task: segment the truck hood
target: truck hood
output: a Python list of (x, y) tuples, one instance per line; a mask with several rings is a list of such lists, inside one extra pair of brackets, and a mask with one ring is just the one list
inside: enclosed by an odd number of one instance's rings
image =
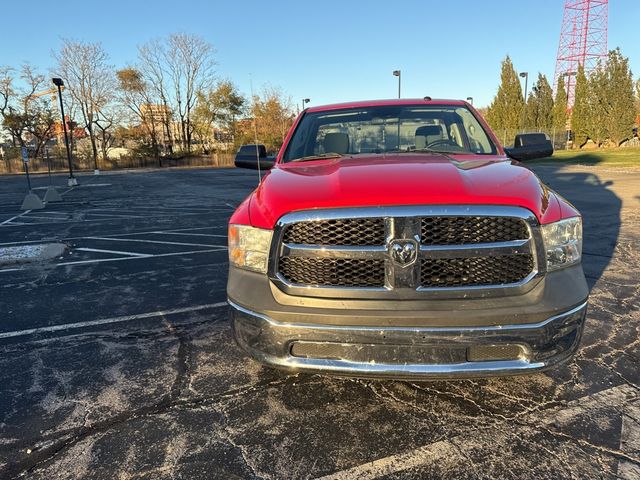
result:
[(266, 174), (250, 200), (249, 217), (252, 225), (263, 228), (272, 228), (280, 217), (287, 213), (299, 210), (350, 207), (420, 205), (508, 205), (524, 207), (533, 212), (541, 223), (556, 221), (562, 217), (557, 197), (528, 168), (505, 157), (447, 156), (440, 154), (409, 154), (382, 154), (279, 164)]

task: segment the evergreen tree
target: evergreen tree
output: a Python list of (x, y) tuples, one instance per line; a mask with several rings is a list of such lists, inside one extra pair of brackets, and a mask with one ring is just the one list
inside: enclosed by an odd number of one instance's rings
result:
[(541, 130), (550, 130), (553, 126), (553, 109), (554, 103), (552, 90), (545, 76), (539, 73), (536, 84), (533, 86), (532, 91), (527, 102), (526, 127)]
[(536, 95), (535, 88), (534, 87), (528, 97), (528, 99), (525, 108), (525, 117), (524, 130), (531, 130), (537, 128), (537, 122), (539, 111), (538, 98), (537, 100)]
[(554, 102), (552, 89), (545, 75), (539, 74), (538, 80), (536, 86), (536, 96), (538, 103), (538, 114), (537, 127), (544, 130), (550, 130), (553, 126), (553, 116)]
[[(629, 68), (628, 58), (622, 56), (619, 48), (610, 51), (605, 65), (603, 85), (606, 85), (605, 93), (600, 95), (604, 105), (602, 109), (605, 120), (605, 133), (608, 139), (617, 146), (623, 141), (631, 136), (635, 121), (634, 88), (632, 74)], [(597, 88), (603, 88), (598, 83)]]
[(571, 115), (571, 129), (573, 133), (574, 145), (581, 146), (589, 139), (590, 112), (588, 92), (589, 88), (588, 81), (582, 65), (579, 65), (576, 79), (574, 103)]
[(502, 63), (501, 72), (501, 83), (497, 93), (487, 112), (487, 119), (493, 129), (499, 132), (505, 130), (510, 130), (514, 132), (519, 128), (523, 112), (524, 104), (520, 82), (517, 73), (508, 55)]
[(587, 91), (588, 98), (587, 103), (589, 110), (588, 120), (586, 130), (590, 139), (598, 146), (603, 145), (609, 136), (608, 131), (609, 116), (608, 111), (610, 103), (611, 87), (607, 72), (607, 68), (599, 64), (588, 78), (588, 87)]
[(556, 131), (565, 131), (568, 117), (567, 112), (567, 94), (565, 86), (565, 77), (561, 76), (558, 80), (556, 93), (553, 110), (553, 126)]
[(640, 79), (638, 79), (636, 83), (636, 127), (640, 127)]

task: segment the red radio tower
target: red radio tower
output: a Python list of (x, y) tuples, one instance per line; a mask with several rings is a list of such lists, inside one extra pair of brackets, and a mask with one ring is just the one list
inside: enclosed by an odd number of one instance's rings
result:
[(564, 10), (554, 78), (554, 91), (557, 90), (558, 80), (563, 79), (567, 91), (568, 101), (567, 107), (569, 111), (574, 104), (576, 76), (579, 64), (583, 66), (587, 74), (596, 68), (599, 61), (607, 56), (607, 34), (608, 0), (565, 0)]

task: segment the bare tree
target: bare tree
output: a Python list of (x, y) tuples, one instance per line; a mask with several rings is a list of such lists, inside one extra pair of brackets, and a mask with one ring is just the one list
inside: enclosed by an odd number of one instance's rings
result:
[(14, 144), (17, 142), (20, 146), (25, 146), (32, 139), (35, 149), (35, 157), (39, 154), (42, 147), (53, 134), (55, 122), (50, 100), (42, 97), (41, 90), (45, 89), (46, 83), (44, 75), (37, 73), (31, 65), (25, 64), (21, 67), (20, 78), (24, 87), (20, 89), (13, 90), (11, 82), (7, 80), (7, 76), (3, 77), (5, 81), (3, 91), (0, 102), (2, 107), (3, 125), (11, 134)]
[(13, 101), (15, 96), (14, 85), (13, 86), (14, 79), (13, 75), (14, 69), (9, 66), (0, 66), (0, 114), (2, 117), (2, 124), (8, 130), (11, 137), (12, 146), (16, 147), (16, 139), (12, 131), (5, 125), (7, 118), (7, 114), (10, 113), (11, 102)]
[(150, 92), (149, 97), (155, 99), (161, 110), (164, 114), (161, 119), (164, 136), (166, 140), (165, 146), (170, 156), (173, 153), (172, 111), (169, 101), (169, 97), (166, 76), (165, 55), (165, 49), (162, 43), (158, 40), (153, 40), (138, 48), (138, 54), (140, 65), (140, 71), (143, 76), (143, 80), (148, 86)]
[(99, 140), (103, 163), (108, 162), (108, 151), (113, 145), (115, 141), (114, 131), (117, 125), (121, 123), (122, 112), (118, 105), (113, 104), (108, 107), (104, 108), (97, 112), (94, 122), (96, 129), (96, 131), (99, 135)]
[(214, 48), (207, 42), (199, 36), (182, 34), (171, 34), (168, 39), (165, 58), (172, 82), (176, 110), (179, 117), (182, 147), (190, 153), (193, 130), (192, 113), (196, 104), (197, 92), (207, 90), (213, 83), (213, 69), (216, 64), (213, 60)]
[(48, 91), (48, 85), (45, 76), (36, 72), (32, 66), (28, 64), (24, 64), (21, 71), (21, 78), (26, 86), (24, 101), (24, 111), (27, 121), (25, 127), (26, 132), (31, 135), (35, 145), (35, 157), (39, 155), (41, 149), (54, 133), (55, 119), (51, 99), (51, 93), (46, 93), (42, 96), (42, 90)]
[(107, 107), (112, 98), (114, 83), (113, 69), (108, 63), (108, 55), (99, 43), (86, 43), (65, 39), (59, 52), (54, 52), (53, 55), (58, 64), (56, 73), (64, 79), (68, 90), (76, 102), (82, 115), (84, 126), (89, 135), (94, 163), (94, 168), (98, 170), (98, 153), (97, 136), (95, 130), (95, 122), (101, 110)]

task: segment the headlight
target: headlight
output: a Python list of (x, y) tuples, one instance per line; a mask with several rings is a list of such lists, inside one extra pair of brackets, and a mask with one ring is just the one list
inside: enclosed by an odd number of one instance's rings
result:
[(546, 225), (542, 225), (541, 230), (546, 253), (547, 265), (547, 270), (550, 271), (565, 267), (580, 261), (582, 250), (582, 221), (580, 217), (574, 217)]
[(267, 270), (268, 254), (271, 242), (272, 235), (272, 231), (243, 225), (230, 225), (228, 232), (228, 245), (229, 259), (230, 263), (238, 267), (266, 274)]

